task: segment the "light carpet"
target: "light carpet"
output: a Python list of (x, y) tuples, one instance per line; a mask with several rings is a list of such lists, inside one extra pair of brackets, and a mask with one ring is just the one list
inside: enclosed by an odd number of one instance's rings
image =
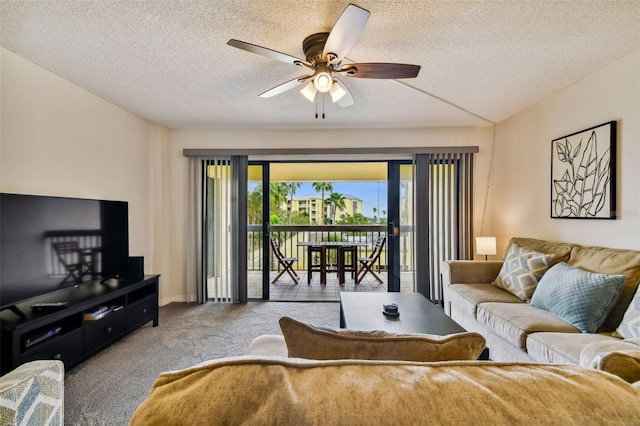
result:
[(281, 316), (287, 316), (319, 326), (334, 328), (339, 328), (339, 303), (327, 303), (250, 302), (244, 305), (220, 304), (207, 303), (203, 305), (180, 303), (174, 303), (161, 307), (159, 313), (159, 327), (152, 327), (150, 323), (119, 341), (68, 372), (65, 377), (65, 424), (76, 425), (126, 425), (137, 407), (147, 396), (151, 386), (161, 372), (182, 369), (207, 360), (229, 356), (241, 355), (252, 340), (261, 334), (281, 334), (278, 321)]

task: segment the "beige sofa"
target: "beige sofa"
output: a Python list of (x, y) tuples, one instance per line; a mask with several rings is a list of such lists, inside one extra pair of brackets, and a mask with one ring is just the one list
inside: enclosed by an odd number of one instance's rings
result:
[[(311, 360), (270, 355), (247, 355), (210, 361), (184, 370), (162, 373), (146, 398), (133, 415), (129, 425), (262, 425), (404, 425), (429, 423), (435, 425), (503, 425), (526, 424), (569, 425), (640, 424), (640, 390), (613, 375), (600, 371), (571, 366), (474, 361), (414, 362), (407, 361), (335, 360)], [(270, 336), (248, 352), (269, 351), (268, 345), (280, 352), (282, 345)]]
[[(464, 424), (485, 425), (542, 424), (548, 425), (589, 424), (640, 424), (640, 383), (634, 386), (609, 373), (575, 366), (473, 361), (484, 347), (484, 339), (473, 332), (447, 336), (395, 335), (381, 332), (339, 331), (317, 328), (282, 317), (280, 323), (283, 335), (267, 335), (256, 338), (242, 355), (210, 361), (182, 370), (162, 373), (152, 387), (150, 393), (133, 415), (130, 425), (200, 424), (297, 425), (407, 425), (411, 424), (460, 425)], [(459, 359), (450, 361), (398, 361), (421, 353), (433, 359)]]
[(640, 277), (640, 251), (614, 249), (599, 247), (586, 247), (574, 244), (558, 243), (528, 238), (512, 238), (506, 251), (514, 244), (536, 252), (554, 254), (553, 264), (563, 262), (576, 268), (604, 274), (624, 274), (624, 283), (621, 294), (600, 328), (593, 333), (585, 333), (564, 319), (537, 307), (492, 284), (500, 272), (503, 261), (446, 261), (443, 270), (443, 294), (445, 312), (467, 330), (480, 333), (486, 340), (493, 361), (526, 362), (579, 365), (586, 367), (608, 368), (631, 383), (640, 380), (640, 338), (623, 339), (613, 333), (621, 322), (626, 311), (638, 288)]

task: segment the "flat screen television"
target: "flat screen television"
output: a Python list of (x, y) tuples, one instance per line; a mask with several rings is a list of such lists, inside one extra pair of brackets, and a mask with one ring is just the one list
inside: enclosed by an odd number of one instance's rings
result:
[(120, 275), (126, 273), (128, 262), (128, 202), (0, 193), (0, 310), (11, 307), (24, 300), (65, 288)]

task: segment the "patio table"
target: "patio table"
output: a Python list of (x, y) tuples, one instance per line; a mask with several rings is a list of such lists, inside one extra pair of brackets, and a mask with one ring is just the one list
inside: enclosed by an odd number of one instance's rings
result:
[[(365, 247), (370, 244), (362, 242), (347, 242), (325, 241), (316, 242), (306, 241), (296, 243), (298, 247), (308, 247), (307, 258), (308, 284), (310, 284), (314, 265), (312, 261), (313, 253), (320, 253), (320, 280), (321, 284), (326, 284), (326, 276), (329, 269), (327, 259), (329, 250), (335, 249), (337, 261), (336, 269), (332, 270), (338, 273), (339, 282), (341, 285), (345, 283), (345, 273), (347, 268), (355, 272), (357, 268), (356, 257), (358, 247)], [(346, 254), (351, 252), (351, 265), (346, 265)]]

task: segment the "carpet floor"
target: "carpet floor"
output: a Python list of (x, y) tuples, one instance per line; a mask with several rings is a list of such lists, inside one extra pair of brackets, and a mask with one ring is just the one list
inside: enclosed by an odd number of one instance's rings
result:
[(139, 329), (67, 372), (65, 379), (65, 425), (126, 425), (137, 407), (147, 396), (151, 386), (161, 372), (182, 369), (204, 361), (223, 357), (241, 355), (252, 340), (261, 334), (281, 334), (278, 321), (281, 316), (287, 316), (319, 326), (334, 328), (339, 328), (339, 303), (250, 302), (244, 305), (207, 303), (203, 305), (180, 303), (174, 303), (161, 307), (159, 311), (159, 326), (154, 328), (150, 323)]

